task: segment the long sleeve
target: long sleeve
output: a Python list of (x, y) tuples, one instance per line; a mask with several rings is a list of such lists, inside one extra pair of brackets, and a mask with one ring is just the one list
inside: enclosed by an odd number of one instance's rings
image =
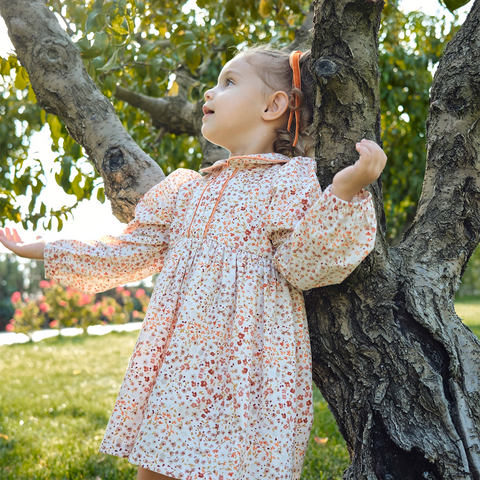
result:
[(69, 240), (62, 240), (46, 243), (44, 252), (45, 264), (45, 276), (63, 285), (88, 293), (101, 292), (122, 284), (139, 280), (161, 271), (169, 242), (169, 229), (175, 209), (177, 194), (181, 185), (198, 177), (199, 173), (186, 169), (177, 169), (148, 191), (137, 204), (134, 218), (119, 236), (104, 236), (96, 240), (85, 241)]
[(374, 248), (376, 229), (376, 218), (371, 193), (363, 189), (349, 202), (342, 200), (331, 193), (330, 185), (322, 192), (315, 172), (316, 166), (314, 159), (299, 157), (292, 160), (279, 170), (279, 175), (272, 190), (267, 221), (267, 233), (275, 249), (274, 261), (278, 269), (290, 284), (301, 290), (307, 290), (331, 284), (341, 283), (361, 262)]

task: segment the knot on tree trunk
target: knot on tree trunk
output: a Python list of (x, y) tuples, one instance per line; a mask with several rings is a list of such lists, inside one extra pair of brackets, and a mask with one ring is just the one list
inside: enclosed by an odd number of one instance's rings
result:
[(34, 58), (38, 58), (37, 59), (44, 69), (50, 72), (54, 71), (58, 72), (67, 73), (71, 68), (72, 61), (74, 61), (75, 56), (78, 55), (78, 51), (72, 52), (72, 46), (67, 42), (59, 38), (47, 39), (36, 46), (34, 50)]
[(125, 160), (125, 155), (121, 147), (116, 146), (114, 147), (109, 147), (105, 155), (105, 161), (104, 168), (105, 166), (105, 171), (109, 173), (113, 173), (117, 172), (122, 169), (125, 165), (126, 161)]
[(329, 80), (336, 75), (337, 75), (340, 69), (336, 63), (329, 59), (321, 58), (314, 63), (314, 71), (317, 76), (318, 77), (325, 81)]

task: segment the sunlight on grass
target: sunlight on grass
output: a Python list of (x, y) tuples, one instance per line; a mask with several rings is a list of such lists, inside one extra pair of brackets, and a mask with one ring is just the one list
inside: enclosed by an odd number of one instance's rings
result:
[(476, 297), (464, 297), (455, 301), (455, 310), (457, 314), (468, 327), (480, 338), (480, 298)]
[(48, 339), (36, 344), (13, 345), (1, 348), (0, 371), (3, 386), (0, 395), (0, 479), (16, 480), (39, 479), (107, 479), (130, 480), (135, 478), (136, 468), (126, 461), (98, 453), (98, 449), (127, 365), (138, 332), (119, 334), (110, 334), (105, 337), (77, 337)]
[[(76, 479), (109, 480), (135, 480), (137, 469), (126, 460), (97, 453), (135, 342), (138, 332), (124, 332), (104, 336), (58, 337), (34, 343), (0, 347), (0, 376), (2, 383), (0, 394), (0, 480), (72, 480)], [(344, 469), (350, 464), (344, 440), (339, 433), (333, 417), (319, 391), (314, 386), (314, 402), (315, 420), (304, 465), (302, 480), (340, 480)], [(476, 334), (480, 337), (480, 300), (462, 299), (455, 303), (456, 312)]]

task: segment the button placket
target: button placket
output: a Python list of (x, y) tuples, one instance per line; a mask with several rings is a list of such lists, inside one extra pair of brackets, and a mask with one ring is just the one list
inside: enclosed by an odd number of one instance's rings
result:
[(221, 174), (221, 172), (211, 180), (205, 187), (201, 194), (194, 212), (189, 226), (187, 230), (186, 235), (188, 237), (190, 237), (190, 232), (199, 206), (203, 197), (203, 196), (208, 188), (212, 185)]

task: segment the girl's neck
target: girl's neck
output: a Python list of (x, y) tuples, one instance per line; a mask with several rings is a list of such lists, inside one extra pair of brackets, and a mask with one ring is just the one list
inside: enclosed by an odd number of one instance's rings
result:
[(266, 153), (264, 154), (270, 153), (274, 153), (274, 148), (272, 142), (264, 142), (263, 144), (260, 142), (253, 142), (247, 145), (237, 148), (231, 149), (229, 157), (236, 157), (246, 155), (256, 155)]

